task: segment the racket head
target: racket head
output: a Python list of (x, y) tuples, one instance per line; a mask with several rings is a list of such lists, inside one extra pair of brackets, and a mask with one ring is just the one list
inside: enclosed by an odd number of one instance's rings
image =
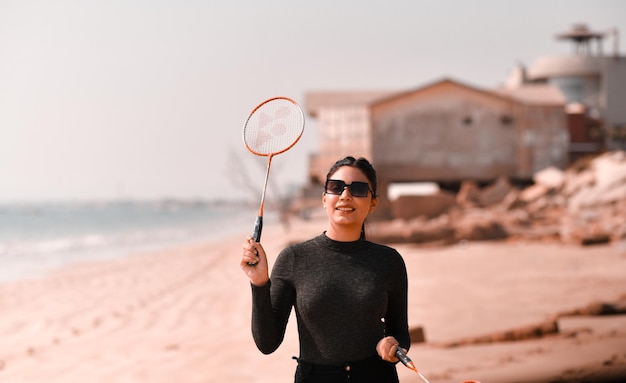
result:
[(284, 152), (288, 150), (296, 144), (302, 135), (305, 123), (304, 114), (300, 106), (292, 99), (285, 97), (275, 97), (266, 100), (254, 108), (248, 117), (244, 125), (243, 132), (243, 140), (246, 147), (251, 153), (261, 156), (273, 156)]

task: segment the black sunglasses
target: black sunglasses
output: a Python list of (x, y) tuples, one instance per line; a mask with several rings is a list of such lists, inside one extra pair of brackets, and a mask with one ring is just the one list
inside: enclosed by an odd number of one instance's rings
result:
[(330, 179), (326, 181), (325, 190), (327, 194), (341, 195), (346, 187), (347, 187), (350, 193), (354, 197), (367, 197), (370, 190), (374, 194), (370, 187), (369, 183), (356, 181), (350, 184), (346, 184), (343, 180), (336, 180)]

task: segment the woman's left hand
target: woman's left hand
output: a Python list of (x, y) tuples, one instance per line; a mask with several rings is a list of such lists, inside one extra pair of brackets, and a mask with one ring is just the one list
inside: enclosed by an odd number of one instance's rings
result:
[(378, 354), (383, 360), (394, 363), (399, 362), (395, 355), (396, 351), (399, 346), (399, 342), (392, 336), (387, 336), (379, 341), (376, 348)]

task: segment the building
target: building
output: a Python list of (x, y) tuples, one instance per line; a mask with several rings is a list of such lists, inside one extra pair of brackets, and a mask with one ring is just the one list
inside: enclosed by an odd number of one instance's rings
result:
[(378, 171), (381, 206), (386, 206), (386, 191), (388, 184), (433, 181), (441, 183), (458, 183), (470, 179), (480, 182), (489, 182), (503, 176), (511, 179), (528, 180), (537, 171), (549, 166), (565, 167), (567, 163), (568, 136), (563, 96), (555, 87), (545, 84), (520, 85), (514, 89), (485, 90), (450, 79), (444, 79), (406, 92), (338, 93), (308, 93), (306, 101), (307, 113), (318, 119), (319, 151), (311, 160), (309, 174), (313, 183), (322, 184), (328, 169), (337, 159), (346, 155), (364, 156), (372, 161)]
[[(626, 149), (626, 57), (619, 55), (619, 31), (613, 28), (603, 32), (592, 31), (584, 24), (575, 24), (571, 30), (557, 35), (557, 39), (572, 42), (573, 52), (568, 55), (539, 57), (527, 68), (521, 65), (514, 70), (507, 81), (507, 87), (512, 89), (530, 84), (551, 84), (560, 89), (566, 101), (570, 139), (570, 162), (589, 154), (596, 154), (605, 150)], [(613, 53), (604, 54), (603, 43), (607, 37), (613, 37)]]
[[(503, 176), (511, 180), (529, 181), (537, 171), (550, 166), (562, 168), (581, 157), (614, 149), (626, 149), (626, 59), (619, 54), (618, 31), (592, 32), (583, 24), (575, 25), (571, 31), (557, 35), (558, 39), (573, 42), (574, 51), (571, 55), (539, 57), (528, 69), (521, 64), (513, 70), (503, 87), (496, 89), (483, 89), (448, 78), (406, 91), (356, 92), (311, 92), (305, 96), (308, 115), (318, 120), (320, 151), (311, 157), (309, 171), (312, 184), (322, 185), (327, 170), (335, 160), (345, 155), (364, 156), (372, 161), (380, 174), (382, 205), (386, 205), (386, 187), (392, 183), (429, 182), (452, 184), (470, 180), (486, 183)], [(613, 54), (603, 54), (603, 42), (606, 37), (613, 37)]]

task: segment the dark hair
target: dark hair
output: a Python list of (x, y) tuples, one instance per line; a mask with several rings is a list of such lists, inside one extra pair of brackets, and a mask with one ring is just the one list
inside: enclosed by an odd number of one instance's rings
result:
[[(368, 160), (362, 157), (356, 159), (352, 156), (348, 156), (335, 162), (328, 172), (326, 178), (327, 182), (337, 170), (342, 167), (347, 166), (353, 167), (359, 169), (365, 175), (369, 182), (371, 186), (372, 192), (372, 198), (376, 198), (377, 186), (377, 180), (376, 171)], [(366, 237), (365, 232), (365, 222), (363, 222), (360, 238), (364, 241)]]
[(368, 160), (362, 157), (356, 159), (352, 156), (348, 156), (339, 160), (331, 167), (326, 177), (327, 182), (332, 176), (340, 167), (347, 166), (353, 167), (361, 170), (368, 180), (371, 186), (372, 190), (372, 197), (376, 199), (377, 191), (377, 182), (376, 171)]

